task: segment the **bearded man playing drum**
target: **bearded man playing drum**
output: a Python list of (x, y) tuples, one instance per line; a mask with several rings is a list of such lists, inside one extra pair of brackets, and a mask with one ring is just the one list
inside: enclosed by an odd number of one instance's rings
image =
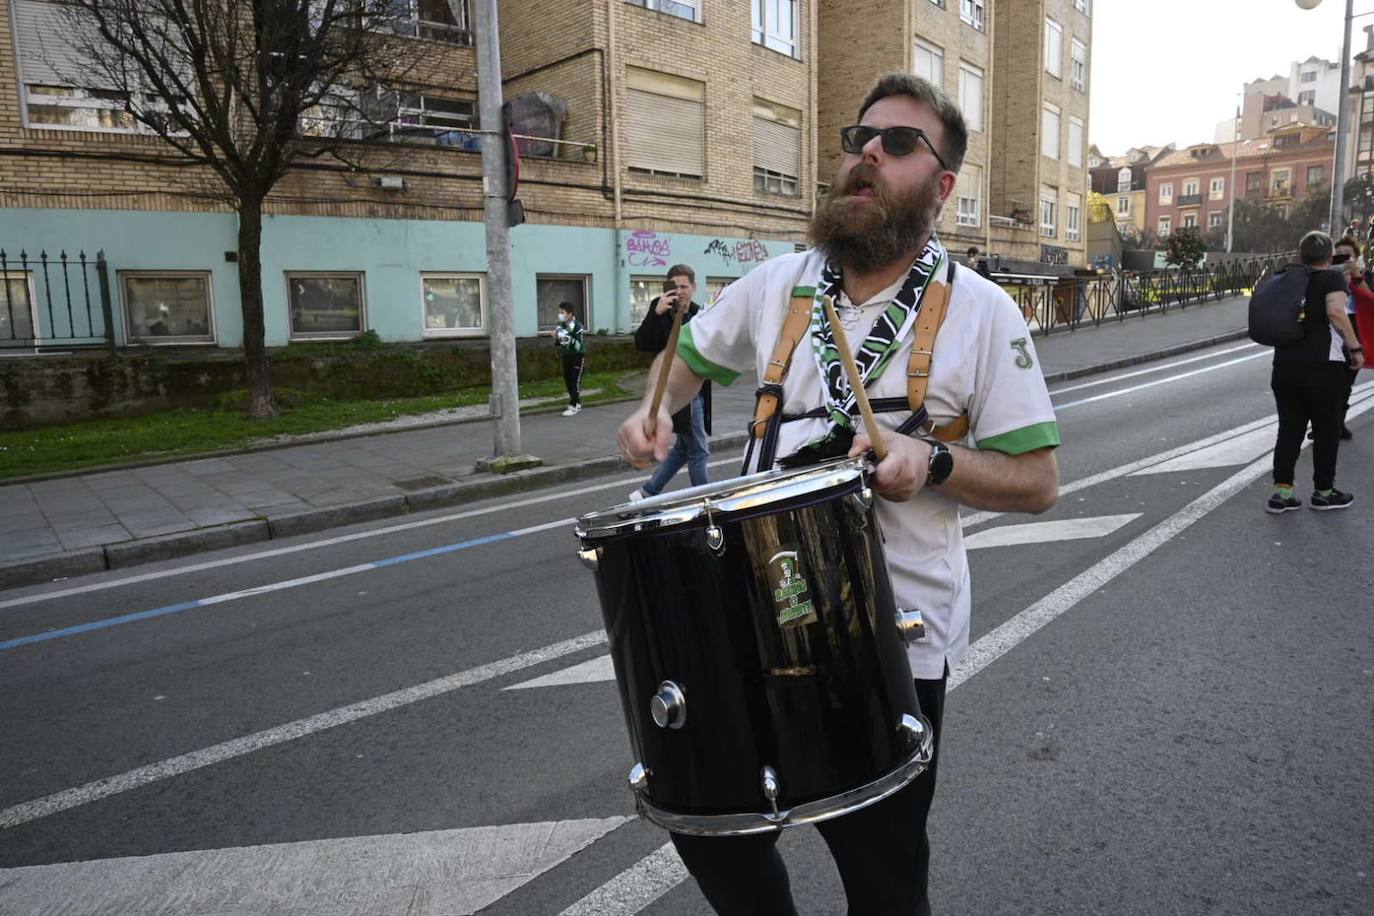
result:
[[(946, 677), (969, 646), (970, 582), (958, 515), (959, 505), (994, 511), (1043, 512), (1057, 501), (1059, 430), (1027, 326), (1017, 306), (998, 286), (952, 259), (932, 230), (941, 208), (952, 194), (967, 145), (967, 128), (958, 107), (940, 89), (912, 75), (897, 73), (881, 77), (861, 105), (858, 124), (841, 131), (845, 157), (809, 228), (815, 249), (772, 259), (727, 287), (716, 304), (684, 327), (655, 424), (649, 424), (650, 396), (618, 430), (621, 454), (638, 468), (663, 459), (672, 442), (671, 414), (688, 403), (705, 378), (727, 385), (751, 366), (767, 383), (790, 304), (809, 296), (818, 303), (777, 393), (778, 411), (754, 431), (749, 471), (799, 463), (868, 452), (869, 436), (855, 429), (853, 402), (819, 303), (831, 296), (874, 404), (888, 450), (872, 477), (893, 588), (899, 605), (921, 609), (926, 634), (908, 650), (920, 705), (935, 731), (937, 756), (923, 774), (885, 800), (818, 825), (837, 863), (852, 914), (929, 914), (927, 817), (934, 790)], [(672, 836), (677, 849), (711, 905), (721, 914), (794, 914), (788, 879), (773, 833), (744, 836)], [(934, 280), (952, 283), (947, 312), (931, 354), (911, 353), (922, 303)], [(923, 382), (924, 409), (910, 409), (908, 376)]]

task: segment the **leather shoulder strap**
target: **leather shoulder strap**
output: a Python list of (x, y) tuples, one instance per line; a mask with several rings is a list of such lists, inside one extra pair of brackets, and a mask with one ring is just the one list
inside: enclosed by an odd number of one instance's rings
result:
[(751, 428), (754, 438), (762, 438), (768, 422), (779, 408), (781, 400), (781, 385), (787, 374), (795, 351), (803, 338), (808, 332), (814, 300), (814, 287), (794, 287), (789, 307), (763, 378), (756, 403), (756, 409)]
[[(916, 323), (907, 370), (908, 406), (914, 413), (924, 406), (933, 360), (933, 351), (936, 338), (948, 312), (956, 266), (951, 258), (945, 283), (935, 283), (926, 293)], [(922, 434), (948, 442), (958, 441), (966, 436), (969, 429), (969, 416), (965, 413), (941, 428), (929, 420), (921, 430)]]

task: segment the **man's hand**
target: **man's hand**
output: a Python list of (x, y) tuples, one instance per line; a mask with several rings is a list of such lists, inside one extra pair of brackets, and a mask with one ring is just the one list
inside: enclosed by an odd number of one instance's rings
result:
[(1363, 368), (1365, 364), (1365, 355), (1363, 350), (1350, 352), (1349, 362), (1352, 369), (1357, 371)]
[(662, 294), (658, 299), (655, 309), (655, 314), (662, 315), (669, 313), (675, 307), (678, 295), (676, 291), (670, 291)]
[[(886, 457), (880, 462), (872, 479), (874, 490), (883, 497), (896, 502), (907, 501), (919, 493), (923, 487), (927, 478), (932, 447), (925, 441), (889, 432), (882, 438), (888, 452)], [(848, 457), (859, 457), (870, 449), (872, 443), (866, 433), (856, 435)]]
[(648, 404), (641, 404), (639, 408), (624, 421), (618, 431), (617, 438), (621, 457), (633, 467), (643, 470), (666, 458), (673, 436), (672, 419), (665, 406), (660, 405), (656, 426), (652, 437), (647, 433), (649, 410)]

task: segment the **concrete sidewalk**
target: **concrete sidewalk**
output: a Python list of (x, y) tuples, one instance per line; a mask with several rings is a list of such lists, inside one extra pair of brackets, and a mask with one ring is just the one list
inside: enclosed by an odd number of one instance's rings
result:
[[(624, 403), (587, 408), (573, 418), (550, 412), (522, 418), (524, 450), (543, 459), (545, 467), (503, 476), (476, 471), (474, 465), (492, 452), (493, 430), (486, 420), (342, 439), (336, 438), (219, 457), (175, 461), (147, 467), (78, 474), (66, 478), (0, 486), (0, 588), (11, 587), (444, 506), (449, 506), (627, 469), (615, 455), (615, 431), (630, 407)], [(1036, 337), (1035, 343), (1046, 380), (1062, 381), (1245, 337), (1246, 300), (1238, 298)], [(714, 389), (714, 455), (739, 454), (754, 398), (754, 379), (742, 378), (728, 389)]]

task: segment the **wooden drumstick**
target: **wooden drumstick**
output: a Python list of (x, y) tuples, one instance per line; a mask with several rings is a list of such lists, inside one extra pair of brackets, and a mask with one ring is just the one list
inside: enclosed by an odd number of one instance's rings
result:
[(673, 321), (667, 346), (664, 351), (665, 357), (660, 367), (649, 414), (646, 433), (652, 438), (656, 434), (657, 416), (667, 384), (672, 362), (676, 352), (683, 317), (688, 304), (679, 296), (674, 311)]
[(870, 439), (872, 447), (880, 462), (886, 458), (887, 450), (861, 378), (838, 318), (831, 297), (825, 295), (822, 299), (828, 322), (830, 323), (835, 343)]

